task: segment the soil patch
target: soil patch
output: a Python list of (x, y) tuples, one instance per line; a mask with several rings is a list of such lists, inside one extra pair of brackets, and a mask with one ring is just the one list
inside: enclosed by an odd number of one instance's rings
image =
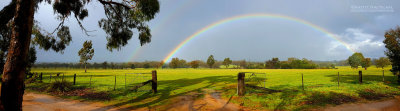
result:
[(323, 110), (328, 111), (400, 111), (400, 97), (395, 97), (395, 99), (386, 100), (382, 101), (365, 103), (360, 103), (344, 104), (332, 107), (329, 107)]

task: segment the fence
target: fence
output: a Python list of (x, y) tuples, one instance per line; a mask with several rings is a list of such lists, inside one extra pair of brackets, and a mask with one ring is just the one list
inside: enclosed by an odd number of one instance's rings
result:
[[(267, 76), (266, 73), (243, 72), (242, 72), (238, 73), (237, 94), (240, 96), (244, 96), (246, 91), (246, 87), (253, 87), (262, 88), (266, 88), (266, 84), (268, 84), (267, 80)], [(345, 75), (340, 74), (340, 72), (336, 72), (338, 73), (330, 75), (332, 79), (328, 82), (337, 82), (337, 87), (340, 88), (342, 84), (340, 83), (343, 82), (349, 83), (350, 80), (352, 84), (363, 84), (365, 79), (368, 81), (380, 81), (385, 82), (385, 79), (384, 70), (382, 70), (382, 75), (380, 79), (378, 75), (374, 75), (374, 77), (368, 77), (372, 75), (364, 75), (363, 77), (363, 72), (359, 70), (357, 76), (353, 75), (350, 76), (349, 74)], [(308, 85), (308, 88), (316, 87), (320, 87), (325, 84), (317, 83), (321, 81), (319, 81), (309, 76), (307, 76), (311, 79), (305, 78), (303, 73), (299, 73), (300, 75), (298, 80), (297, 78), (297, 81), (301, 81), (301, 87), (300, 85), (301, 90), (305, 91)], [(334, 81), (333, 78), (334, 78), (336, 79)], [(328, 84), (331, 85), (332, 87), (332, 84)]]
[[(240, 72), (238, 75), (238, 81), (237, 92), (239, 96), (243, 96), (245, 93), (245, 87), (247, 86), (254, 87), (265, 88), (266, 82), (266, 73), (262, 73), (248, 72)], [(248, 74), (247, 76), (245, 75)]]
[(28, 74), (27, 73), (26, 78), (32, 78), (32, 77), (44, 83), (50, 83), (56, 81), (68, 81), (72, 83), (72, 84), (76, 86), (80, 86), (92, 88), (95, 88), (99, 90), (129, 90), (142, 92), (153, 91), (155, 94), (157, 91), (157, 71), (153, 70), (155, 71), (153, 71), (149, 73), (135, 73), (113, 74), (89, 74), (91, 73), (85, 74), (65, 74), (61, 72), (57, 73), (36, 73)]

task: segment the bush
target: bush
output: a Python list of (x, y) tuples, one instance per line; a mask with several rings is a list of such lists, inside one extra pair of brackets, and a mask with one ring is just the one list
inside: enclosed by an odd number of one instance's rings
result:
[(52, 92), (60, 91), (59, 92), (69, 91), (73, 89), (73, 87), (72, 83), (65, 80), (60, 80), (62, 81), (58, 80), (56, 80), (50, 84), (47, 89), (47, 91)]
[(307, 104), (316, 105), (333, 104), (337, 105), (350, 102), (354, 102), (357, 101), (357, 98), (349, 95), (341, 94), (343, 93), (327, 92), (329, 93), (321, 92), (312, 92), (310, 96), (306, 99), (307, 103)]
[(388, 94), (380, 92), (374, 91), (376, 90), (368, 89), (362, 89), (364, 90), (359, 90), (357, 91), (360, 97), (364, 98), (368, 100), (377, 100), (382, 98), (394, 96), (392, 94)]

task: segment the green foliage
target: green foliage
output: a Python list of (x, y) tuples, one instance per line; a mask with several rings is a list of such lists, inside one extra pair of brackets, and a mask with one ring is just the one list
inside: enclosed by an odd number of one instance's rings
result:
[(107, 61), (103, 62), (102, 65), (103, 69), (107, 69), (108, 65)]
[(214, 59), (213, 55), (210, 55), (207, 60), (207, 63), (210, 68), (212, 68), (215, 63), (215, 59)]
[(99, 20), (99, 26), (106, 32), (108, 41), (107, 45), (107, 49), (111, 51), (114, 49), (118, 49), (123, 46), (125, 46), (130, 39), (131, 39), (133, 34), (132, 29), (137, 29), (139, 37), (140, 42), (141, 46), (151, 41), (151, 36), (150, 29), (145, 23), (154, 18), (155, 14), (159, 12), (159, 4), (158, 0), (140, 0), (128, 3), (129, 4), (137, 5), (134, 7), (123, 5), (116, 5), (106, 1), (100, 0), (100, 1), (104, 6), (105, 14), (107, 18)]
[(61, 80), (55, 79), (55, 81), (51, 83), (50, 84), (47, 89), (47, 91), (52, 92), (62, 92), (69, 91), (73, 89), (73, 87), (72, 83), (65, 80)]
[(377, 68), (382, 68), (382, 69), (387, 66), (390, 65), (391, 65), (391, 63), (389, 59), (385, 57), (380, 57), (379, 59), (375, 59), (373, 60), (375, 65), (376, 65)]
[(176, 58), (172, 58), (171, 62), (169, 64), (170, 67), (173, 68), (182, 68), (187, 67), (185, 66), (186, 62), (186, 61), (182, 59)]
[(356, 69), (360, 66), (362, 65), (362, 61), (364, 60), (364, 57), (362, 53), (354, 53), (353, 55), (348, 58), (348, 62), (349, 64), (352, 68), (356, 68)]
[(50, 33), (47, 32), (43, 30), (37, 25), (39, 23), (37, 23), (33, 26), (32, 31), (32, 35), (34, 35), (32, 39), (32, 45), (38, 45), (40, 49), (43, 49), (47, 51), (50, 49), (51, 49), (56, 52), (62, 52), (69, 44), (72, 40), (72, 36), (70, 34), (69, 27), (65, 26), (61, 26), (61, 28), (59, 28), (57, 33), (57, 37), (55, 37)]
[(136, 69), (135, 64), (131, 64), (131, 69), (135, 69), (135, 67)]
[(313, 69), (318, 68), (318, 65), (307, 59), (303, 58), (302, 60), (295, 58), (288, 58), (288, 61), (283, 61), (280, 63), (280, 67), (283, 69)]
[(393, 97), (393, 93), (392, 95), (393, 92), (388, 93), (390, 92), (379, 91), (368, 88), (369, 89), (365, 89), (359, 90), (356, 92), (360, 95), (359, 96), (368, 100), (377, 100), (387, 97)]
[(149, 63), (144, 63), (143, 68), (150, 68), (151, 67)]
[(266, 61), (266, 63), (265, 68), (270, 69), (279, 69), (281, 67), (280, 64), (279, 58), (272, 58), (272, 60), (270, 60)]
[(35, 62), (37, 58), (36, 55), (36, 51), (34, 47), (30, 47), (29, 49), (27, 58), (28, 62), (26, 67), (26, 71), (29, 72), (30, 72), (31, 68)]
[(392, 64), (392, 67), (391, 72), (394, 74), (399, 74), (400, 77), (400, 74), (400, 39), (400, 28), (398, 25), (395, 29), (391, 29), (386, 32), (385, 33), (385, 40), (382, 42), (384, 43), (387, 50), (385, 52), (386, 55), (389, 59)]
[(229, 66), (232, 62), (233, 61), (229, 59), (231, 58), (225, 58), (222, 64), (226, 66), (227, 69)]
[(188, 64), (192, 67), (190, 68), (198, 68), (199, 66), (200, 61), (198, 60), (193, 60), (195, 61), (192, 61)]
[(87, 61), (92, 59), (94, 55), (94, 49), (92, 47), (92, 42), (90, 41), (85, 41), (82, 48), (79, 50), (78, 54), (80, 57), (80, 63), (85, 64), (87, 63)]
[(94, 49), (92, 47), (92, 42), (90, 41), (85, 41), (82, 48), (79, 50), (78, 54), (80, 57), (80, 63), (85, 65), (85, 73), (86, 71), (86, 67), (87, 61), (92, 59), (94, 55)]
[(366, 58), (362, 60), (361, 65), (364, 69), (365, 68), (366, 71), (367, 69), (367, 68), (371, 66), (371, 58)]
[(265, 68), (265, 65), (263, 63), (253, 62), (249, 62), (247, 68), (250, 69), (261, 69)]
[(321, 63), (317, 63), (320, 69), (335, 69), (336, 67), (334, 63), (328, 62), (319, 62)]
[(242, 68), (247, 68), (247, 64), (245, 60), (241, 60), (240, 62), (239, 60), (239, 66)]
[(179, 58), (172, 58), (171, 62), (169, 64), (170, 67), (173, 68), (178, 68), (179, 64)]

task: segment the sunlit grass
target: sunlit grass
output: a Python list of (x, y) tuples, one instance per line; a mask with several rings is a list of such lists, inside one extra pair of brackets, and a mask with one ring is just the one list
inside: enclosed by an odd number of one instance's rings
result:
[[(223, 97), (228, 98), (232, 95), (236, 97), (236, 86), (238, 72), (258, 72), (267, 74), (266, 88), (273, 90), (278, 90), (279, 92), (268, 93), (249, 88), (245, 97), (233, 99), (233, 103), (243, 103), (245, 106), (260, 109), (272, 109), (295, 110), (336, 103), (330, 103), (330, 97), (335, 98), (344, 98), (348, 97), (351, 99), (362, 100), (366, 100), (359, 96), (362, 91), (368, 89), (374, 90), (377, 93), (396, 95), (400, 91), (396, 83), (396, 77), (391, 74), (388, 67), (384, 69), (386, 83), (382, 82), (382, 70), (371, 66), (368, 70), (360, 69), (352, 69), (349, 67), (338, 67), (338, 69), (184, 69), (157, 69), (158, 79), (158, 89), (159, 93), (153, 94), (150, 92), (133, 92), (128, 90), (134, 82), (134, 76), (127, 74), (127, 88), (125, 88), (125, 73), (151, 73), (152, 69), (128, 69), (114, 70), (90, 69), (85, 74), (83, 69), (33, 69), (32, 72), (44, 73), (43, 82), (48, 83), (50, 82), (48, 73), (52, 73), (54, 79), (54, 73), (61, 72), (65, 74), (64, 79), (73, 82), (73, 74), (77, 74), (76, 85), (74, 86), (90, 87), (97, 91), (108, 91), (113, 98), (105, 103), (117, 106), (128, 105), (134, 108), (167, 104), (169, 99), (186, 94), (189, 92), (203, 92), (202, 89), (213, 89), (223, 91)], [(321, 103), (306, 103), (312, 101), (320, 101), (309, 99), (317, 95), (326, 95), (326, 98), (321, 98)], [(358, 71), (363, 70), (363, 84), (358, 84)], [(302, 91), (301, 73), (304, 77), (304, 87), (305, 91)], [(338, 86), (337, 79), (338, 71), (340, 75), (340, 86)], [(116, 91), (113, 91), (114, 88), (115, 76), (117, 80)], [(92, 75), (92, 83), (89, 84), (90, 75)]]

